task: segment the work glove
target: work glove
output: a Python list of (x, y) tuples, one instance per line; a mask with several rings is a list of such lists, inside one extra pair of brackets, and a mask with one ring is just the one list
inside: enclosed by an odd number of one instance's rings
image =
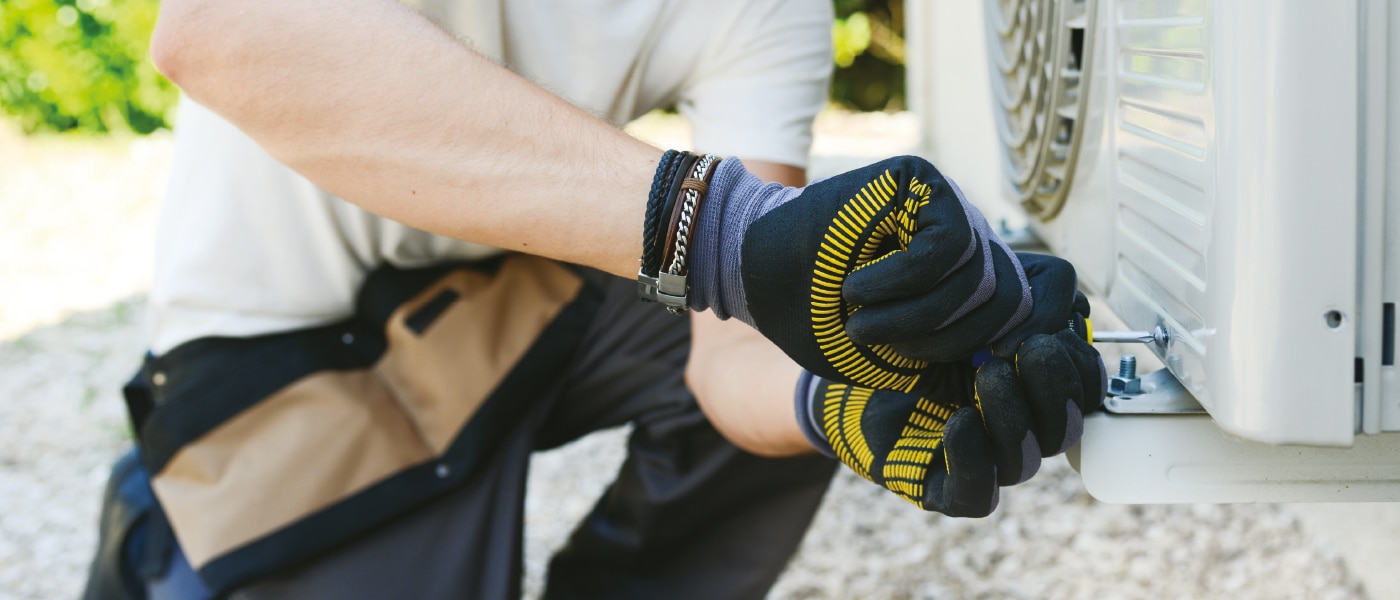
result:
[(971, 367), (945, 363), (936, 389), (928, 396), (836, 383), (816, 378), (807, 395), (805, 407), (799, 407), (799, 422), (807, 421), (808, 438), (819, 451), (837, 458), (861, 476), (889, 490), (922, 509), (960, 517), (982, 517), (991, 513), (998, 501), (997, 455), (976, 408), (969, 405), (973, 394), (973, 372)]
[[(1082, 434), (1084, 416), (1099, 409), (1107, 392), (1107, 373), (1099, 353), (1091, 346), (1092, 332), (1087, 298), (1076, 291), (1055, 310), (1061, 317), (1059, 330), (1039, 330), (1023, 340), (1010, 358), (994, 358), (977, 367), (974, 403), (982, 416), (996, 453), (1000, 483), (1011, 485), (1027, 480), (1038, 470), (1041, 458), (1057, 455), (1077, 444)], [(1055, 258), (1022, 255), (1028, 265)]]
[(799, 189), (761, 182), (732, 157), (721, 162), (709, 184), (709, 197), (698, 220), (690, 267), (692, 308), (713, 310), (721, 318), (732, 316), (749, 323), (805, 368), (826, 379), (871, 388), (916, 391), (931, 364), (967, 358), (983, 347), (1005, 356), (1015, 351), (1015, 343), (1000, 343), (1031, 317), (1034, 286), (1018, 259), (994, 234), (985, 219), (935, 167), (921, 158), (907, 156), (888, 159)]
[(860, 475), (922, 508), (954, 516), (982, 517), (993, 512), (999, 498), (999, 487), (1022, 483), (1037, 473), (1042, 458), (1057, 455), (1077, 443), (1082, 433), (1082, 416), (1100, 407), (1106, 391), (1106, 374), (1097, 352), (1088, 343), (1087, 303), (1080, 294), (1074, 302), (1075, 313), (1066, 316), (1066, 327), (1052, 334), (1036, 333), (1024, 341), (1010, 359), (994, 357), (977, 368), (964, 361), (932, 365), (920, 394), (847, 385), (806, 375), (798, 387), (797, 418), (805, 434), (818, 450), (836, 457)]

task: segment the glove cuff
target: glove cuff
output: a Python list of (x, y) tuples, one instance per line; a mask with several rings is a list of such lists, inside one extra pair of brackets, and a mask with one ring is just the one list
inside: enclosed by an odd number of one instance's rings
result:
[(753, 327), (754, 321), (749, 311), (741, 273), (741, 252), (744, 236), (751, 223), (769, 211), (797, 195), (799, 189), (785, 187), (777, 183), (768, 183), (749, 172), (737, 158), (727, 157), (716, 167), (708, 188), (709, 199), (700, 208), (696, 225), (696, 238), (691, 242), (690, 289), (690, 307), (697, 311), (709, 310), (721, 319), (737, 318)]
[(804, 369), (801, 374), (797, 383), (794, 396), (796, 420), (800, 429), (811, 445), (820, 453), (832, 459), (838, 458), (827, 437), (822, 433), (818, 417), (815, 413), (816, 399), (822, 380)]

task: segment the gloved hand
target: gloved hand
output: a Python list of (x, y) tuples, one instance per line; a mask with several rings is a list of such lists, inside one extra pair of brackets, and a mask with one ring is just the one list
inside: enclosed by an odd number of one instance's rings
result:
[(922, 395), (833, 383), (810, 376), (798, 385), (797, 418), (805, 434), (817, 449), (835, 456), (859, 474), (923, 508), (953, 516), (986, 516), (997, 506), (999, 487), (1022, 483), (1037, 473), (1042, 457), (1053, 456), (1076, 444), (1082, 432), (1082, 416), (1100, 406), (1106, 390), (1106, 373), (1096, 351), (1087, 343), (1087, 302), (1076, 302), (1084, 312), (1073, 315), (1077, 324), (1053, 334), (1033, 334), (1010, 359), (995, 358), (975, 369), (965, 362), (937, 364), (930, 368)]
[(1031, 287), (1016, 256), (999, 241), (977, 209), (966, 202), (957, 188), (924, 159), (906, 156), (893, 158), (798, 189), (763, 183), (733, 158), (722, 161), (709, 184), (710, 197), (697, 220), (697, 234), (691, 250), (691, 307), (698, 310), (711, 309), (722, 318), (734, 315), (753, 326), (801, 365), (824, 378), (878, 389), (915, 390), (930, 363), (963, 359), (1011, 333), (1032, 314)]
[(940, 385), (928, 396), (854, 386), (813, 378), (812, 385), (799, 384), (798, 418), (813, 445), (820, 451), (836, 457), (861, 476), (889, 490), (925, 510), (936, 511), (951, 516), (983, 517), (991, 513), (998, 501), (997, 455), (976, 408), (968, 405), (973, 393), (972, 367), (945, 363), (938, 379)]
[[(1031, 289), (1033, 304), (1030, 315), (1004, 335), (992, 342), (989, 348), (994, 356), (1010, 359), (1025, 340), (1035, 334), (1054, 333), (1067, 327), (1088, 335), (1089, 304), (1083, 294), (1078, 292), (1077, 273), (1069, 262), (1054, 256), (1030, 253), (1016, 253), (1017, 260), (1022, 265)], [(891, 342), (896, 349), (902, 348), (901, 342), (881, 339), (880, 342)]]
[(1076, 291), (1071, 297), (1070, 310), (1060, 311), (1062, 327), (1052, 333), (1035, 332), (1023, 341), (1010, 358), (995, 358), (977, 367), (974, 399), (996, 451), (999, 479), (1003, 486), (1026, 481), (1038, 470), (1041, 458), (1062, 453), (1077, 443), (1082, 435), (1084, 415), (1099, 409), (1107, 392), (1107, 373), (1099, 353), (1090, 344), (1092, 333), (1088, 319), (1089, 305), (1085, 297)]

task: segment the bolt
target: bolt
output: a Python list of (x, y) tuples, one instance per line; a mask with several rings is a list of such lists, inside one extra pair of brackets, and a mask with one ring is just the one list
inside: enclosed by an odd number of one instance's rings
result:
[(1111, 395), (1121, 396), (1135, 395), (1141, 393), (1141, 381), (1136, 375), (1136, 357), (1130, 354), (1121, 356), (1118, 374), (1109, 380), (1109, 391)]
[(1118, 376), (1124, 378), (1136, 378), (1136, 359), (1134, 355), (1126, 354), (1121, 357)]

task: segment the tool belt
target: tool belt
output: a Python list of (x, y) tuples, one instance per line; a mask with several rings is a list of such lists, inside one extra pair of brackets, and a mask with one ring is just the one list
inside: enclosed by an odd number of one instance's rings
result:
[(190, 563), (215, 594), (324, 553), (464, 483), (524, 417), (534, 400), (549, 392), (601, 303), (602, 293), (564, 265), (535, 257), (512, 255), (495, 261), (408, 270), (384, 267), (370, 274), (357, 299), (355, 315), (347, 320), (308, 329), (249, 338), (201, 338), (147, 361), (125, 391), (151, 484)]

